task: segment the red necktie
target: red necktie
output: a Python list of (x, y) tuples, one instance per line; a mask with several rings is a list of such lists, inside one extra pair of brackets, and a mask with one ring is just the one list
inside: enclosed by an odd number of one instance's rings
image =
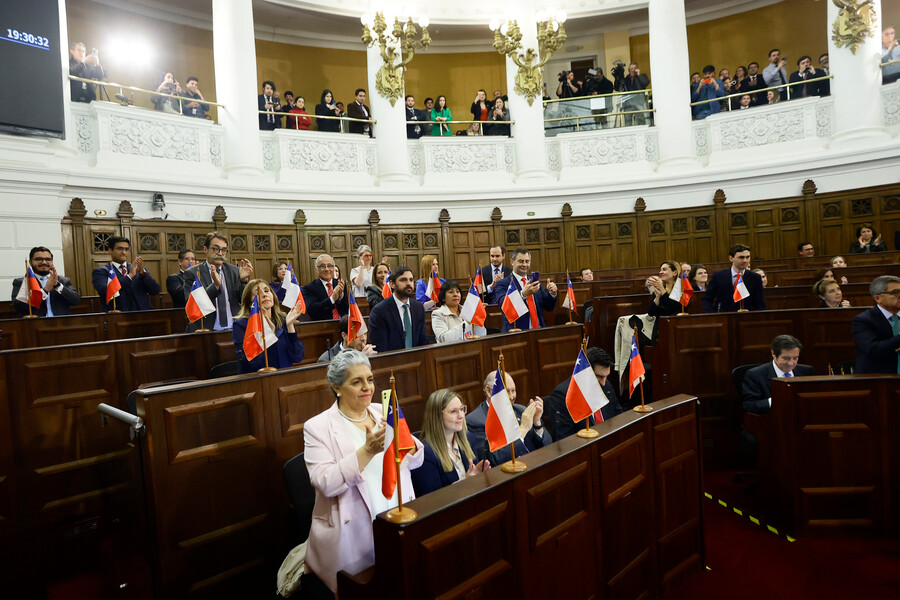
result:
[(127, 276), (127, 271), (125, 263), (123, 263), (120, 267), (121, 272), (123, 276)]
[[(340, 315), (335, 303), (332, 303), (332, 315), (333, 319), (338, 320), (340, 319)], [(332, 282), (325, 282), (326, 287), (329, 297), (333, 296), (332, 295)]]
[[(537, 311), (534, 299), (533, 293), (526, 298), (526, 302), (529, 309), (530, 316), (531, 322), (531, 328), (536, 329), (540, 327)], [(523, 290), (526, 283), (526, 278), (522, 276), (522, 282)]]

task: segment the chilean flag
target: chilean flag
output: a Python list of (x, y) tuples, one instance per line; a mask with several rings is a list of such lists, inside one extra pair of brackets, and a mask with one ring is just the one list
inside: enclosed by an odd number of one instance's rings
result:
[(515, 323), (517, 319), (528, 313), (528, 309), (512, 277), (510, 277), (506, 295), (503, 301), (501, 308), (507, 319), (511, 324)]
[(520, 439), (519, 423), (506, 390), (504, 381), (505, 375), (498, 370), (496, 373), (485, 424), (485, 431), (491, 453)]
[(118, 279), (115, 268), (110, 263), (108, 274), (108, 284), (106, 290), (106, 303), (109, 304), (112, 300), (120, 295), (121, 285)]
[(43, 299), (44, 293), (30, 265), (26, 265), (26, 275), (22, 282), (19, 292), (17, 295), (16, 300), (30, 305), (38, 309)]
[(352, 293), (348, 295), (349, 306), (348, 319), (348, 344), (352, 342), (367, 332), (367, 326)]
[[(473, 324), (479, 326), (483, 326), (486, 320), (486, 310), (477, 290), (475, 282), (473, 282), (460, 312), (460, 318)], [(480, 274), (476, 277), (476, 281), (480, 280)]]
[(436, 305), (439, 300), (439, 293), (441, 289), (441, 283), (436, 272), (433, 271), (427, 285), (426, 294)]
[(633, 393), (645, 376), (645, 371), (635, 335), (632, 333), (631, 353), (629, 359), (629, 389), (631, 395)]
[(243, 349), (247, 360), (250, 361), (257, 357), (264, 350), (262, 340), (263, 332), (265, 330), (265, 347), (267, 348), (275, 344), (277, 339), (267, 320), (263, 319), (259, 309), (258, 299), (255, 295), (251, 308), (247, 323), (243, 344)]
[(382, 290), (382, 295), (383, 299), (387, 299), (392, 295), (392, 291), (390, 286), (389, 279), (391, 274), (390, 268), (384, 282)]
[(200, 283), (199, 278), (195, 278), (185, 308), (187, 316), (192, 323), (215, 311), (216, 307), (211, 301), (205, 289)]
[(476, 276), (473, 282), (473, 287), (479, 295), (485, 293), (485, 288), (481, 271), (480, 268), (476, 270)]
[(574, 292), (570, 278), (567, 273), (567, 288), (566, 297), (563, 302), (563, 307), (573, 311), (577, 311), (577, 307), (575, 299)]
[(395, 459), (394, 445), (396, 441), (399, 450), (399, 455), (401, 464), (408, 452), (415, 448), (415, 443), (402, 412), (398, 406), (399, 419), (395, 428), (394, 421), (393, 402), (389, 402), (388, 413), (386, 421), (383, 466), (382, 492), (385, 498), (391, 499), (395, 492), (398, 477), (399, 465)]
[(681, 275), (677, 280), (673, 289), (669, 296), (671, 300), (679, 302), (683, 307), (687, 306), (693, 294), (693, 289), (688, 277), (688, 273), (683, 270)]
[(610, 402), (599, 383), (583, 349), (581, 349), (578, 355), (571, 380), (566, 395), (566, 406), (574, 422), (581, 421), (596, 413), (596, 422), (602, 422), (603, 418), (599, 410)]
[(742, 274), (738, 274), (736, 283), (734, 287), (733, 298), (734, 302), (739, 302), (744, 299), (750, 296), (750, 294), (743, 281)]
[(301, 292), (301, 288), (292, 269), (292, 267), (289, 263), (287, 273), (284, 278), (281, 288), (285, 289), (285, 297), (282, 304), (293, 309), (298, 302), (301, 304), (301, 314), (306, 313), (306, 304)]

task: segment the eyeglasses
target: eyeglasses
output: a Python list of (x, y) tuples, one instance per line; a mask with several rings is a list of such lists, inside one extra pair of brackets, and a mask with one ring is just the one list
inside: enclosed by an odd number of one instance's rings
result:
[(466, 415), (467, 411), (467, 406), (463, 405), (458, 408), (449, 410), (450, 411), (443, 411), (454, 417), (457, 417), (461, 415)]
[(893, 289), (895, 290), (891, 290), (883, 292), (882, 291), (882, 295), (891, 295), (895, 297), (896, 298), (900, 298), (900, 289)]
[(320, 270), (325, 270), (334, 269), (336, 265), (332, 264), (320, 264), (322, 265), (317, 265), (316, 268)]
[(228, 253), (228, 248), (226, 247), (210, 247), (209, 250), (214, 253), (224, 255)]
[(50, 258), (44, 258), (34, 257), (31, 261), (38, 263), (52, 263), (54, 259)]

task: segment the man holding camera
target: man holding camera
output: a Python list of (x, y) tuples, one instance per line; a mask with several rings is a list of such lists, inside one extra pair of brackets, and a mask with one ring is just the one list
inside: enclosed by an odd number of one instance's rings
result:
[[(586, 96), (611, 94), (613, 91), (613, 83), (605, 77), (602, 69), (589, 69), (588, 74), (582, 87), (581, 93)], [(595, 107), (595, 102), (591, 100), (591, 113), (597, 115), (602, 115), (608, 113), (611, 100), (610, 98), (605, 98), (601, 99), (597, 99), (597, 105), (602, 104), (603, 108)], [(598, 117), (594, 119), (598, 128), (607, 128), (607, 117)]]
[(276, 90), (274, 82), (268, 80), (263, 82), (263, 93), (258, 96), (258, 110), (266, 112), (260, 112), (259, 117), (259, 129), (262, 130), (270, 131), (281, 127), (281, 116), (273, 113), (281, 112), (281, 107), (280, 98)]
[(558, 97), (562, 99), (580, 96), (580, 89), (575, 79), (575, 74), (571, 71), (561, 71), (558, 75), (559, 84), (556, 93)]
[[(769, 54), (769, 64), (763, 71), (763, 77), (767, 87), (772, 87), (788, 83), (788, 77), (785, 68), (786, 62), (786, 58), (781, 57), (779, 49), (772, 49)], [(785, 88), (781, 88), (779, 92), (782, 101), (787, 98)]]
[[(719, 80), (715, 78), (715, 67), (712, 65), (707, 65), (703, 70), (704, 74), (703, 78), (691, 87), (691, 98), (692, 102), (699, 102), (721, 98), (725, 95), (724, 85)], [(720, 112), (720, 102), (707, 102), (693, 107), (695, 110), (695, 118), (698, 120), (707, 118), (711, 114), (715, 114)]]
[(789, 80), (792, 83), (813, 80), (808, 83), (804, 83), (793, 87), (791, 94), (791, 99), (820, 95), (819, 90), (819, 83), (816, 79), (823, 75), (812, 66), (810, 56), (804, 55), (797, 61), (798, 70), (791, 74)]
[[(647, 96), (644, 94), (631, 94), (627, 96), (622, 104), (622, 112), (631, 112), (635, 114), (624, 114), (624, 125), (643, 125), (646, 121), (646, 113), (639, 113), (634, 111), (641, 111), (647, 109)], [(650, 84), (649, 77), (641, 73), (636, 61), (629, 64), (628, 73), (623, 82), (624, 91), (640, 91), (648, 88)]]
[[(86, 55), (86, 45), (82, 42), (75, 42), (70, 46), (69, 74), (79, 78), (101, 80), (107, 75), (99, 62), (99, 52), (94, 48), (91, 55)], [(71, 81), (71, 100), (75, 102), (82, 102), (89, 103), (96, 99), (95, 84), (77, 81)]]
[(186, 88), (188, 90), (181, 95), (191, 100), (190, 102), (184, 102), (182, 109), (184, 115), (194, 117), (206, 119), (206, 114), (210, 107), (209, 104), (201, 102), (205, 99), (199, 89), (198, 84), (198, 77), (192, 76), (187, 79)]

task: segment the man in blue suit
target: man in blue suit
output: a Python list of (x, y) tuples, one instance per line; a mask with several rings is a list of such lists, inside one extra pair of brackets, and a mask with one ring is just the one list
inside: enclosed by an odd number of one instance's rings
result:
[(870, 291), (876, 303), (874, 307), (856, 316), (852, 321), (851, 330), (857, 349), (856, 367), (854, 373), (861, 374), (871, 373), (880, 374), (893, 374), (900, 373), (900, 321), (900, 278), (893, 276), (879, 276), (870, 285)]
[(371, 309), (368, 323), (370, 343), (378, 353), (426, 345), (428, 341), (425, 331), (425, 313), (423, 305), (415, 299), (414, 276), (408, 267), (404, 266), (392, 273), (389, 281), (393, 292), (391, 297), (379, 303)]
[[(128, 312), (154, 309), (148, 296), (160, 294), (160, 284), (154, 280), (144, 267), (143, 259), (139, 256), (130, 264), (126, 263), (130, 252), (130, 241), (123, 237), (113, 237), (109, 240), (110, 264), (95, 268), (92, 273), (92, 283), (101, 299), (101, 303), (105, 300), (107, 287), (109, 280), (110, 265), (114, 268), (121, 287), (119, 295), (115, 300), (115, 308), (119, 311)], [(102, 310), (106, 312), (112, 309), (113, 305), (112, 301), (108, 304), (102, 304)]]
[(749, 297), (744, 300), (743, 307), (748, 310), (765, 310), (765, 305), (762, 279), (760, 275), (751, 271), (750, 266), (751, 253), (749, 247), (743, 244), (734, 244), (729, 251), (729, 258), (732, 263), (732, 267), (714, 272), (709, 280), (708, 288), (703, 297), (702, 302), (705, 312), (737, 312), (741, 307), (740, 303), (734, 301), (733, 296), (738, 273), (749, 293)]
[(502, 245), (489, 248), (490, 264), (480, 268), (483, 282), (485, 287), (484, 300), (485, 304), (494, 304), (494, 286), (501, 280), (510, 276), (512, 272), (511, 268), (503, 263), (506, 257), (505, 249)]
[(502, 306), (505, 297), (509, 286), (514, 285), (519, 291), (529, 311), (518, 319), (513, 326), (504, 316), (502, 331), (506, 332), (513, 328), (522, 329), (531, 329), (545, 326), (543, 312), (554, 310), (557, 300), (557, 287), (555, 283), (548, 282), (546, 289), (542, 289), (540, 281), (530, 281), (531, 257), (529, 251), (523, 248), (517, 248), (512, 255), (513, 274), (495, 283), (493, 295), (493, 304)]

